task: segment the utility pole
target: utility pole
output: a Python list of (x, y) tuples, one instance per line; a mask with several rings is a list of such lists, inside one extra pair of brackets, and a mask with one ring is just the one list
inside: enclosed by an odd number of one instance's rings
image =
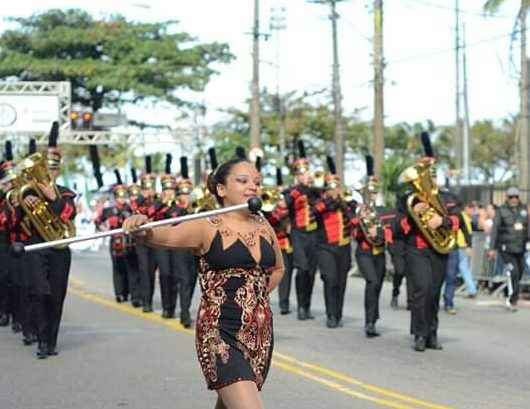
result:
[(335, 153), (336, 157), (337, 173), (341, 181), (344, 181), (344, 148), (345, 130), (342, 107), (342, 97), (338, 54), (337, 25), (337, 20), (339, 16), (336, 10), (336, 0), (330, 0), (331, 13), (330, 17), (332, 24), (333, 50), (333, 69), (332, 82), (334, 109), (335, 131), (335, 144), (336, 148)]
[(519, 178), (519, 185), (522, 194), (521, 198), (527, 202), (530, 197), (530, 173), (529, 156), (530, 152), (529, 119), (529, 80), (528, 63), (526, 48), (526, 25), (528, 6), (524, 5), (524, 0), (521, 0), (520, 20), (521, 34), (521, 71), (520, 94), (520, 145), (519, 168), (520, 173)]
[(374, 0), (374, 42), (373, 40), (374, 51), (373, 55), (374, 61), (374, 110), (373, 133), (374, 172), (376, 176), (381, 177), (384, 159), (384, 68), (383, 45), (383, 0)]
[(471, 136), (469, 115), (468, 94), (467, 60), (465, 24), (463, 26), (463, 37), (462, 52), (463, 62), (462, 60), (463, 68), (463, 91), (464, 113), (463, 152), (463, 178), (466, 185), (470, 184), (471, 141)]
[(283, 6), (271, 8), (270, 29), (271, 32), (276, 32), (275, 41), (276, 54), (275, 55), (276, 81), (276, 85), (275, 108), (278, 119), (278, 143), (280, 148), (280, 152), (285, 152), (286, 136), (285, 122), (286, 116), (286, 107), (282, 97), (281, 98), (280, 73), (280, 31), (287, 29), (285, 16), (286, 8)]
[(455, 26), (455, 52), (456, 78), (455, 95), (456, 111), (455, 134), (454, 147), (456, 162), (456, 167), (459, 171), (463, 171), (463, 136), (463, 126), (461, 114), (461, 87), (460, 83), (461, 63), (460, 52), (461, 48), (460, 35), (460, 19), (459, 0), (455, 0), (455, 17), (456, 21)]
[(331, 13), (329, 17), (332, 24), (332, 43), (333, 55), (332, 78), (332, 96), (334, 108), (334, 114), (335, 130), (334, 134), (335, 154), (335, 158), (337, 174), (343, 182), (344, 180), (344, 159), (345, 137), (345, 126), (343, 117), (342, 102), (342, 96), (340, 80), (340, 69), (338, 53), (337, 19), (340, 17), (336, 11), (336, 3), (343, 0), (310, 0), (310, 3), (329, 4)]
[(260, 112), (260, 97), (259, 74), (259, 41), (260, 37), (259, 24), (259, 0), (254, 0), (254, 24), (252, 33), (253, 39), (253, 51), (252, 55), (253, 61), (253, 74), (251, 86), (250, 122), (250, 148), (261, 148)]

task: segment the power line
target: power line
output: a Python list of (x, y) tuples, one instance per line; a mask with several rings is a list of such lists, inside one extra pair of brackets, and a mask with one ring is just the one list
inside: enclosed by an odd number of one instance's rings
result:
[[(463, 14), (472, 16), (477, 17), (485, 18), (486, 17), (498, 18), (507, 19), (514, 19), (515, 16), (502, 15), (498, 14), (491, 14), (459, 9), (460, 13)], [(454, 8), (435, 3), (430, 2), (425, 0), (406, 0), (406, 1), (422, 5), (426, 7), (435, 8), (442, 10), (445, 10), (452, 13), (454, 12)]]
[[(394, 64), (413, 60), (426, 58), (449, 52), (455, 51), (455, 47), (450, 47), (452, 48), (440, 49), (430, 53), (424, 54), (420, 54), (413, 56), (406, 57), (394, 60), (386, 61), (390, 64)], [(494, 37), (483, 39), (467, 45), (467, 49), (481, 45), (485, 43), (490, 43), (502, 39), (510, 37), (515, 34), (519, 34), (521, 30), (517, 30), (506, 34), (499, 35)]]

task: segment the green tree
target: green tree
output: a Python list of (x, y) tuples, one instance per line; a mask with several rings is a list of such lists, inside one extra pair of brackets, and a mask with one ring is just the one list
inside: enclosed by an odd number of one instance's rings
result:
[(509, 118), (502, 122), (501, 127), (496, 127), (491, 120), (478, 121), (474, 123), (471, 129), (473, 144), (472, 160), (474, 164), (474, 168), (476, 175), (485, 183), (497, 183), (505, 181), (507, 177), (513, 174), (517, 167), (516, 160), (516, 118)]
[(95, 112), (104, 106), (118, 106), (127, 102), (135, 103), (142, 100), (166, 101), (181, 106), (189, 104), (178, 91), (202, 91), (215, 72), (214, 63), (229, 63), (233, 58), (226, 44), (216, 42), (201, 44), (189, 33), (178, 31), (178, 21), (169, 21), (154, 23), (144, 23), (130, 22), (118, 15), (105, 19), (95, 19), (86, 12), (78, 9), (66, 10), (53, 9), (27, 18), (11, 18), (18, 24), (18, 28), (5, 31), (0, 37), (0, 79), (14, 78), (27, 81), (71, 81), (73, 102), (92, 107)]

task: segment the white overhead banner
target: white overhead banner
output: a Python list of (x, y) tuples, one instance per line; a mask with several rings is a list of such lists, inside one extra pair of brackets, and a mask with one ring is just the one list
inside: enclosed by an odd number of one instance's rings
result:
[(49, 132), (52, 122), (59, 120), (60, 116), (59, 96), (51, 95), (4, 95), (0, 94), (0, 131), (21, 132)]

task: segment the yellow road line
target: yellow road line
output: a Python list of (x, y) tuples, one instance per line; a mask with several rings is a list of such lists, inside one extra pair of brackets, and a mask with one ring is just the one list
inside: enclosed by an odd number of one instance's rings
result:
[[(450, 409), (450, 407), (435, 404), (420, 400), (413, 397), (401, 394), (388, 389), (365, 383), (340, 372), (336, 371), (314, 364), (302, 361), (288, 355), (274, 352), (273, 357), (273, 365), (283, 370), (311, 380), (348, 395), (356, 398), (373, 402), (383, 406), (399, 409), (410, 409), (418, 406), (429, 409)], [(164, 319), (156, 314), (147, 314), (127, 304), (119, 304), (109, 298), (84, 290), (85, 285), (81, 280), (70, 278), (70, 292), (82, 298), (114, 309), (142, 319), (158, 323), (173, 330), (192, 335), (196, 334), (194, 330), (184, 328), (178, 321)], [(324, 378), (318, 375), (323, 375), (338, 381), (344, 382), (386, 397), (395, 399), (402, 402), (396, 402), (368, 395), (354, 390), (331, 380)], [(309, 373), (308, 369), (316, 373)], [(410, 406), (403, 402), (415, 405)]]
[(353, 397), (364, 400), (373, 402), (380, 405), (397, 409), (411, 409), (412, 407), (407, 405), (371, 396), (354, 390), (337, 383), (313, 374), (301, 368), (296, 367), (273, 359), (273, 366), (278, 367), (287, 372), (306, 378)]
[(447, 406), (439, 405), (424, 401), (381, 387), (363, 382), (340, 372), (319, 366), (319, 365), (301, 361), (287, 355), (276, 352), (274, 354), (274, 358), (283, 360), (287, 362), (313, 371), (330, 377), (382, 395), (430, 409), (452, 409)]

